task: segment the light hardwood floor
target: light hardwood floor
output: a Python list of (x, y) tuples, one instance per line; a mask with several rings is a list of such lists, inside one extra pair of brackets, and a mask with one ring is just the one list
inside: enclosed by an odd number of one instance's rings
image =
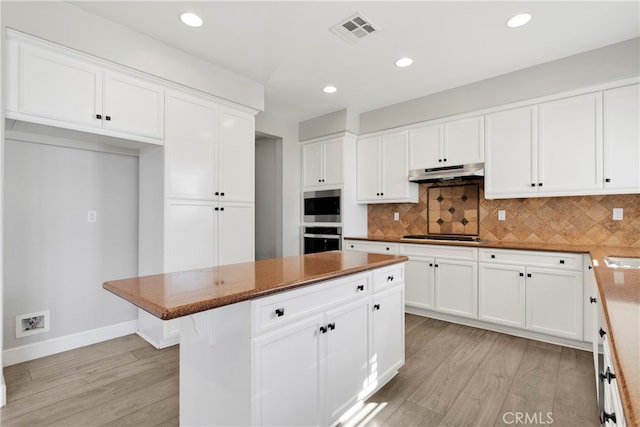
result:
[[(528, 415), (528, 426), (535, 419), (541, 425), (566, 426), (598, 426), (598, 420), (591, 353), (411, 315), (406, 315), (406, 364), (395, 378), (365, 403), (343, 426), (477, 426), (514, 425), (517, 414)], [(134, 334), (125, 337), (5, 368), (4, 373), (7, 384), (8, 404), (0, 410), (1, 426), (178, 426), (178, 346), (158, 351)]]

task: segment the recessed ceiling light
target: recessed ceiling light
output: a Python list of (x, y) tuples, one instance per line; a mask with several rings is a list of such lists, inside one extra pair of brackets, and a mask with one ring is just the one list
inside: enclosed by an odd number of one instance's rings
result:
[(190, 12), (185, 12), (180, 15), (180, 18), (183, 23), (191, 27), (198, 27), (202, 26), (203, 22), (202, 18), (195, 14)]
[(513, 28), (519, 27), (524, 25), (528, 23), (531, 19), (531, 15), (527, 13), (522, 13), (524, 14), (519, 14), (514, 16), (508, 20), (507, 25), (508, 27)]
[(401, 58), (397, 60), (396, 60), (395, 64), (396, 66), (401, 68), (410, 66), (413, 62), (414, 61), (410, 58), (406, 57), (405, 58)]
[(335, 93), (337, 90), (338, 89), (334, 86), (329, 85), (329, 86), (324, 87), (323, 90), (324, 92), (329, 94), (331, 93)]

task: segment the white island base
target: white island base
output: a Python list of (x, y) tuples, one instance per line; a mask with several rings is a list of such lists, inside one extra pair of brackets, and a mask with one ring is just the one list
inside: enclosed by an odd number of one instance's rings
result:
[(180, 318), (180, 426), (253, 426), (266, 425), (291, 426), (334, 425), (352, 407), (372, 394), (392, 378), (404, 363), (404, 263), (371, 270), (201, 312)]

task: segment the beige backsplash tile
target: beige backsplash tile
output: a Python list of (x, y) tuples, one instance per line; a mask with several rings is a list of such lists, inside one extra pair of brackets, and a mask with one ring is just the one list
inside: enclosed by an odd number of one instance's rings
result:
[[(630, 247), (640, 247), (640, 195), (615, 195), (490, 200), (484, 199), (482, 181), (478, 181), (480, 185), (479, 212), (479, 237), (487, 241), (559, 243), (580, 244), (593, 244)], [(440, 186), (439, 184), (419, 184), (419, 202), (415, 204), (372, 204), (368, 206), (368, 235), (374, 237), (401, 237), (408, 234), (427, 234), (427, 189)], [(613, 207), (620, 207), (624, 209), (624, 219), (620, 221), (613, 221), (611, 216)], [(497, 210), (506, 210), (506, 221), (497, 221)], [(465, 216), (470, 222), (473, 214), (466, 211), (474, 209), (465, 208)], [(399, 212), (400, 221), (393, 221), (393, 212)], [(431, 212), (431, 221), (437, 221), (436, 212)], [(432, 190), (430, 196), (436, 198), (438, 193)]]

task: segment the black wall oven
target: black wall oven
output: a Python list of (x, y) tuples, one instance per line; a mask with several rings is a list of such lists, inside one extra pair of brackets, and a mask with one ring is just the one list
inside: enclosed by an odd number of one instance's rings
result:
[(342, 234), (341, 227), (309, 226), (303, 226), (304, 254), (336, 250), (340, 250), (342, 246)]
[(312, 191), (304, 192), (303, 221), (317, 223), (332, 222), (337, 223), (341, 222), (341, 190), (330, 190)]

